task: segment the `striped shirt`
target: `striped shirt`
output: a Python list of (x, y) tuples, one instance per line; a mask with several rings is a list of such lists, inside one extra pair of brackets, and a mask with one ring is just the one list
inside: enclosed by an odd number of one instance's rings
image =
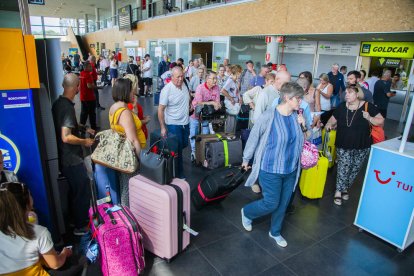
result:
[(299, 135), (303, 135), (300, 127), (297, 121), (297, 117), (295, 112), (288, 116), (282, 116), (276, 109), (275, 114), (270, 131), (261, 164), (261, 170), (271, 173), (284, 174), (289, 174), (296, 170), (302, 149), (300, 143)]

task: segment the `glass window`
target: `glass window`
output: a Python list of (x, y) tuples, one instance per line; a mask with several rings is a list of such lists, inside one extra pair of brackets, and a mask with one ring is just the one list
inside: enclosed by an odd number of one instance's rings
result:
[(238, 64), (245, 68), (245, 61), (252, 60), (255, 64), (256, 71), (260, 69), (261, 65), (265, 63), (264, 62), (266, 51), (266, 45), (264, 37), (231, 37), (230, 58), (230, 64)]
[(190, 44), (188, 43), (180, 43), (179, 46), (179, 57), (183, 58), (185, 67), (188, 63), (189, 59), (189, 50)]
[(305, 71), (313, 72), (314, 54), (310, 54), (290, 53), (284, 53), (282, 61), (283, 64), (286, 64), (286, 66), (291, 75), (295, 77), (298, 77), (299, 73)]
[(314, 78), (318, 78), (320, 74), (325, 73), (327, 73), (331, 71), (332, 64), (337, 63), (340, 65), (338, 66), (343, 66), (343, 65), (347, 66), (347, 71), (355, 70), (356, 66), (357, 58), (356, 56), (348, 56), (334, 55), (330, 55), (321, 54), (319, 55), (318, 66)]

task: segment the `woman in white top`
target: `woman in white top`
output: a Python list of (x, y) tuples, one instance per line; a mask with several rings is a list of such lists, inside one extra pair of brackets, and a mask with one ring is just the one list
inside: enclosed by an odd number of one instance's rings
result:
[(236, 127), (236, 116), (240, 110), (240, 106), (242, 103), (242, 99), (238, 87), (239, 87), (238, 80), (242, 72), (242, 67), (239, 65), (232, 65), (230, 68), (231, 74), (222, 88), (221, 93), (225, 98), (224, 102), (226, 107), (227, 112), (226, 127), (225, 132), (235, 133)]
[(327, 74), (324, 73), (320, 75), (320, 82), (318, 86), (316, 88), (316, 95), (314, 95), (320, 99), (320, 102), (318, 107), (317, 105), (315, 109), (323, 111), (327, 111), (331, 110), (331, 104), (330, 99), (332, 95), (333, 91), (333, 86), (329, 82), (329, 78)]
[(33, 203), (29, 190), (25, 184), (18, 182), (6, 182), (0, 184), (0, 274), (15, 275), (49, 275), (43, 268), (41, 262), (45, 263), (49, 267), (53, 269), (59, 269), (65, 262), (67, 257), (72, 254), (72, 250), (65, 247), (58, 255), (53, 246), (53, 243), (50, 232), (45, 227), (29, 223), (27, 215), (32, 207)]

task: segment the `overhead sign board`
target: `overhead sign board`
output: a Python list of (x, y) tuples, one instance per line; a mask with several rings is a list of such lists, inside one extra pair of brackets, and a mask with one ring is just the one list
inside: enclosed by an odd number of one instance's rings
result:
[(130, 30), (132, 29), (132, 25), (131, 14), (132, 13), (131, 9), (131, 5), (128, 5), (119, 9), (118, 10), (119, 20), (118, 24), (119, 28), (119, 30)]
[[(284, 48), (284, 53), (293, 53), (298, 54), (296, 53), (305, 54), (314, 54), (316, 51), (317, 42), (313, 41), (286, 41), (283, 46)], [(282, 45), (279, 46), (282, 47)]]
[(137, 40), (133, 41), (124, 41), (123, 43), (125, 48), (126, 47), (139, 47), (139, 41)]
[(414, 56), (414, 42), (361, 42), (360, 53), (361, 56), (380, 57), (399, 58), (412, 59)]
[(382, 57), (378, 59), (378, 63), (377, 65), (381, 67), (387, 67), (398, 68), (401, 61), (401, 59), (399, 58), (386, 58)]
[(346, 56), (358, 56), (359, 54), (360, 43), (358, 42), (332, 42), (320, 41), (318, 45), (318, 50), (319, 54), (337, 55)]

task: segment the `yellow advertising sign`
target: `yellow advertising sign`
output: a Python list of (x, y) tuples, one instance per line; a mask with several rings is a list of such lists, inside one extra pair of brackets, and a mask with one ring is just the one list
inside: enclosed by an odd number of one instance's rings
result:
[(414, 42), (361, 42), (360, 56), (381, 57), (403, 58), (408, 59), (412, 59), (414, 55)]
[(218, 72), (218, 63), (217, 62), (213, 62), (212, 65), (212, 71), (217, 72)]

